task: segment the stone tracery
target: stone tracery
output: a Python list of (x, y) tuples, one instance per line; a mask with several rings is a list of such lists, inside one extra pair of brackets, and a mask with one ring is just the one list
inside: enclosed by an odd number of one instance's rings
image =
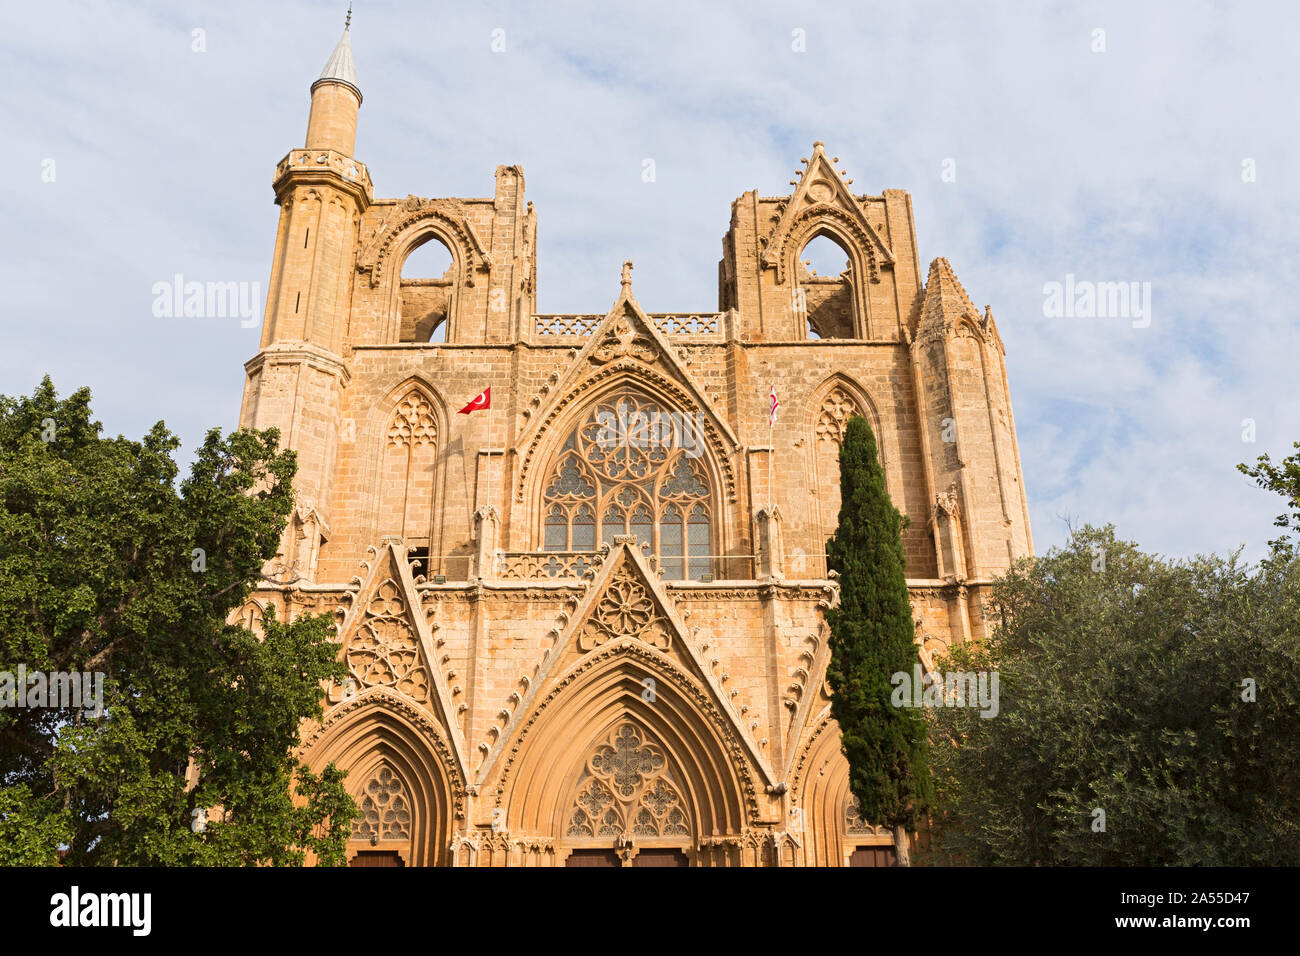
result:
[(691, 831), (685, 804), (676, 785), (670, 779), (667, 758), (657, 744), (650, 741), (647, 734), (635, 724), (627, 722), (620, 725), (588, 757), (568, 819), (566, 835), (571, 838), (622, 838), (628, 836), (658, 838), (689, 837)]
[(665, 620), (656, 603), (630, 565), (625, 561), (614, 573), (604, 593), (591, 612), (578, 637), (579, 646), (584, 652), (622, 637), (634, 637), (660, 650), (667, 650), (671, 644), (671, 636)]
[(850, 793), (846, 801), (845, 812), (845, 833), (850, 835), (859, 834), (873, 835), (877, 832), (876, 828), (867, 823), (862, 816), (857, 798)]
[(389, 577), (380, 585), (367, 608), (364, 618), (348, 642), (345, 659), (351, 673), (359, 685), (392, 687), (417, 702), (427, 703), (429, 699), (429, 676), (421, 660), (418, 640), (406, 616), (406, 602), (397, 583)]
[(411, 836), (411, 818), (410, 801), (401, 779), (386, 765), (382, 765), (364, 787), (362, 798), (358, 802), (360, 816), (353, 824), (352, 839), (374, 842), (381, 840), (409, 840)]
[(432, 445), (437, 443), (437, 425), (430, 403), (417, 391), (412, 391), (397, 406), (387, 434), (388, 446), (405, 446)]
[(431, 402), (420, 389), (414, 388), (397, 403), (389, 420), (382, 454), (381, 499), (379, 505), (379, 535), (399, 534), (415, 546), (428, 546), (432, 522), (439, 443), (438, 421)]
[(612, 544), (616, 536), (632, 534), (654, 551), (667, 579), (695, 578), (711, 570), (713, 511), (711, 485), (701, 457), (704, 431), (695, 417), (668, 412), (644, 394), (629, 391), (594, 406), (564, 442), (544, 489), (543, 545), (546, 551), (595, 550), (597, 543)]
[(842, 444), (850, 417), (863, 414), (858, 402), (842, 387), (837, 385), (826, 395), (821, 404), (815, 428), (816, 439), (819, 445), (824, 442), (833, 444), (838, 452), (838, 447)]

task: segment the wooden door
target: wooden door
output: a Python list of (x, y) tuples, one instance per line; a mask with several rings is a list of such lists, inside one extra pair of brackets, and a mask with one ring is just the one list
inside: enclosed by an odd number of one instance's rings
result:
[(616, 852), (611, 849), (579, 849), (571, 852), (565, 863), (565, 867), (621, 867), (621, 862)]
[(385, 851), (365, 850), (358, 851), (349, 864), (350, 867), (405, 867), (404, 862), (397, 851)]
[(689, 867), (689, 861), (686, 855), (682, 850), (674, 848), (649, 848), (641, 850), (633, 859), (632, 863), (633, 867)]
[(855, 848), (850, 856), (849, 867), (889, 867), (898, 865), (896, 850), (893, 846), (885, 845), (877, 845), (875, 846), (860, 846)]

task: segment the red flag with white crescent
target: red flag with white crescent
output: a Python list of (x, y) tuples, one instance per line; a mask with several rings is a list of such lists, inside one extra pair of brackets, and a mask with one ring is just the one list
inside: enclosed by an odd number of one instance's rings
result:
[(490, 387), (486, 388), (465, 406), (458, 411), (458, 414), (470, 414), (479, 410), (490, 409), (491, 402), (490, 395)]
[(769, 428), (773, 428), (780, 405), (773, 383), (771, 387), (770, 396)]

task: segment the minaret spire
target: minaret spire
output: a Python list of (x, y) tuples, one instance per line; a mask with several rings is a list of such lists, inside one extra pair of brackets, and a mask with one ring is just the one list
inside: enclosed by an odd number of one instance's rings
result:
[(361, 96), (357, 80), (350, 40), (350, 28), (351, 6), (349, 6), (343, 34), (318, 78), (312, 86), (313, 91), (317, 85), (326, 82), (334, 82), (348, 86), (356, 93), (359, 101)]
[(320, 75), (311, 85), (311, 109), (305, 146), (310, 149), (331, 149), (351, 157), (354, 151), (358, 109), (362, 102), (362, 95), (358, 85), (350, 39), (351, 6), (349, 5), (343, 33)]

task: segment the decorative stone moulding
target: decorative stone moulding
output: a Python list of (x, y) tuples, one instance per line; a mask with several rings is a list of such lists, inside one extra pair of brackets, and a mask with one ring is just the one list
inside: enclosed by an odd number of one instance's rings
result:
[(326, 149), (295, 149), (285, 156), (276, 167), (274, 180), (278, 182), (283, 177), (292, 171), (317, 170), (327, 169), (338, 174), (348, 181), (358, 184), (364, 191), (368, 199), (373, 196), (373, 186), (368, 169), (364, 163), (337, 151)]

